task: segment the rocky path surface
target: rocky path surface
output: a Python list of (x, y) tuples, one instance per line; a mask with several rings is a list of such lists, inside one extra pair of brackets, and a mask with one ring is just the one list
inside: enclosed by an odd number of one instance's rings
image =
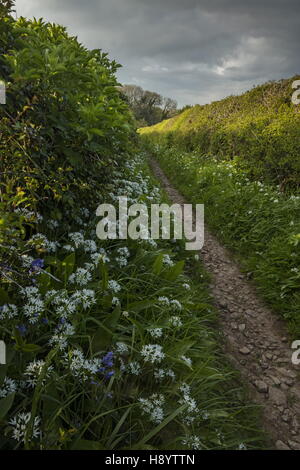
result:
[[(205, 229), (205, 242), (200, 254), (207, 271), (211, 274), (212, 280), (211, 288), (215, 303), (220, 313), (220, 322), (225, 338), (225, 347), (227, 355), (233, 364), (240, 372), (244, 382), (248, 385), (251, 400), (263, 406), (263, 423), (265, 429), (273, 441), (273, 447), (282, 450), (300, 450), (300, 366), (293, 365), (291, 359), (292, 355), (291, 342), (283, 322), (272, 312), (266, 307), (245, 275), (241, 273), (239, 267), (227, 251), (207, 229)], [(157, 162), (153, 160), (150, 163), (155, 176), (159, 179), (172, 202), (182, 204), (187, 203), (183, 197), (171, 184)]]

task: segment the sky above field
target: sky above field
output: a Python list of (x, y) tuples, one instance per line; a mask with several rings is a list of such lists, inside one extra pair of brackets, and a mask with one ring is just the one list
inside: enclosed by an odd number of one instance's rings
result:
[(44, 18), (49, 21), (64, 24), (72, 35), (78, 36), (79, 41), (89, 48), (100, 48), (109, 53), (110, 57), (124, 66), (118, 73), (119, 82), (134, 84), (177, 100), (180, 107), (186, 104), (205, 104), (232, 94), (239, 94), (255, 85), (271, 80), (289, 77), (300, 73), (300, 0), (91, 0), (16, 0), (17, 16)]

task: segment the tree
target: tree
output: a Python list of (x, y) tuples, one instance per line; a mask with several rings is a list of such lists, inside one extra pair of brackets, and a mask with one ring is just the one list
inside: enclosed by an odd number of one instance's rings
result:
[(148, 125), (152, 125), (157, 123), (172, 116), (176, 113), (177, 105), (176, 101), (170, 98), (166, 98), (155, 92), (144, 90), (139, 86), (127, 84), (119, 88), (128, 103), (134, 115), (139, 127), (144, 127)]

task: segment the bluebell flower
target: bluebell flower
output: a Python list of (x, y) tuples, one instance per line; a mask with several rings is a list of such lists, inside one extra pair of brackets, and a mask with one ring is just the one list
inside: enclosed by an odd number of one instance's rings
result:
[(39, 258), (38, 258), (34, 260), (33, 260), (30, 266), (30, 273), (37, 272), (41, 270), (44, 266), (44, 260)]
[(22, 335), (20, 336), (24, 336), (26, 334), (27, 330), (26, 326), (22, 324), (23, 325), (17, 325), (16, 327), (19, 332)]
[(113, 352), (108, 352), (102, 359), (102, 361), (105, 367), (112, 367), (113, 365)]
[(114, 371), (110, 371), (105, 374), (105, 379), (109, 379), (116, 373)]

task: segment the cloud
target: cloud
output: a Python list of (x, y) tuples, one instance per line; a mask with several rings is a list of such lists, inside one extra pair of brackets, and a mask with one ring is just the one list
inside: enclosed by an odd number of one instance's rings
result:
[(286, 77), (300, 72), (300, 58), (298, 53), (300, 24), (300, 3), (296, 0), (255, 0), (251, 1), (231, 0), (125, 0), (91, 0), (84, 2), (76, 0), (16, 0), (18, 15), (41, 17), (66, 25), (69, 31), (89, 48), (100, 48), (108, 52), (112, 58), (124, 65), (117, 77), (124, 83), (135, 83), (143, 87), (177, 99), (180, 105), (200, 103), (207, 103), (231, 94), (238, 94), (264, 81)]

